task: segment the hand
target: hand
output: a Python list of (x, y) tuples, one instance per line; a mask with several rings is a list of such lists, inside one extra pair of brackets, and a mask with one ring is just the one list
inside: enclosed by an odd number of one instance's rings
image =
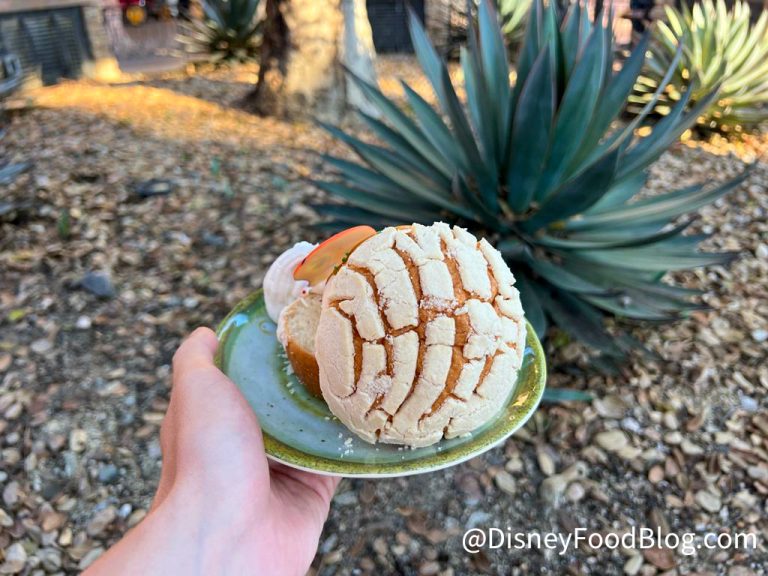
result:
[(173, 359), (173, 385), (169, 407), (160, 434), (163, 459), (161, 479), (150, 511), (143, 521), (88, 569), (87, 576), (108, 575), (235, 574), (304, 575), (313, 559), (332, 496), (339, 479), (299, 471), (267, 461), (257, 418), (237, 388), (213, 363), (217, 340), (211, 329), (199, 328), (180, 346)]

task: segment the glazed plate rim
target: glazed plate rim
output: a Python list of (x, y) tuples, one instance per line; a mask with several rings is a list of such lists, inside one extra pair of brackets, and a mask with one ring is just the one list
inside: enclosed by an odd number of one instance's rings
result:
[[(326, 476), (339, 476), (361, 478), (388, 478), (408, 476), (438, 471), (457, 465), (482, 454), (502, 443), (523, 426), (536, 411), (544, 393), (547, 373), (543, 349), (530, 323), (526, 319), (527, 327), (526, 346), (533, 350), (533, 360), (528, 369), (530, 376), (520, 383), (527, 387), (521, 388), (507, 399), (505, 406), (493, 422), (485, 425), (481, 436), (468, 438), (468, 442), (481, 442), (478, 446), (451, 457), (450, 451), (434, 453), (418, 460), (371, 463), (357, 462), (341, 458), (333, 459), (311, 453), (283, 442), (262, 429), (264, 447), (269, 460), (303, 471)], [(224, 371), (226, 344), (234, 325), (233, 319), (240, 314), (246, 314), (263, 296), (263, 291), (258, 289), (239, 302), (220, 323), (216, 330), (219, 344), (215, 357), (215, 364)], [(509, 407), (525, 388), (531, 392), (514, 418), (509, 418)], [(490, 436), (486, 441), (480, 440), (485, 436)]]

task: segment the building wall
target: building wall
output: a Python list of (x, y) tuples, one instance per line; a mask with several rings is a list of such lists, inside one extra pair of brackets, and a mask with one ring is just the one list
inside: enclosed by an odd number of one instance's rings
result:
[(7, 12), (15, 12), (58, 8), (65, 7), (91, 5), (96, 6), (102, 6), (102, 0), (0, 0), (0, 13)]
[(89, 39), (93, 60), (93, 69), (86, 72), (90, 76), (105, 79), (105, 75), (119, 74), (117, 62), (112, 52), (110, 42), (104, 24), (104, 9), (100, 1), (85, 2), (82, 8), (84, 21)]
[(409, 2), (405, 0), (367, 0), (366, 4), (368, 16), (372, 29), (373, 37), (377, 52), (384, 53), (403, 53), (412, 52), (412, 47), (408, 31), (407, 18), (407, 9), (409, 5), (422, 18), (424, 13), (424, 4), (430, 0), (416, 0)]
[[(110, 80), (119, 75), (119, 68), (110, 47), (104, 24), (103, 10), (106, 4), (112, 5), (113, 0), (0, 0), (0, 19), (13, 19), (17, 13), (33, 20), (38, 12), (79, 9), (82, 22), (82, 33), (85, 37), (79, 42), (67, 45), (67, 49), (77, 50), (77, 55), (71, 59), (81, 63), (78, 74), (100, 80)], [(29, 86), (41, 82), (43, 78), (27, 77), (25, 84)]]
[(374, 40), (379, 52), (412, 52), (412, 48), (407, 27), (406, 7), (409, 6), (422, 18), (430, 38), (441, 53), (447, 48), (450, 40), (451, 24), (452, 16), (464, 10), (466, 0), (367, 0), (367, 6), (369, 19), (373, 30)]

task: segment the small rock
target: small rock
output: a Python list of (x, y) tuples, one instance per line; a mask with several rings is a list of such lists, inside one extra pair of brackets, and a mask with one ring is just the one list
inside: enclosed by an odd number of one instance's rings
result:
[(66, 482), (60, 479), (53, 478), (43, 482), (40, 492), (44, 499), (49, 500), (49, 501), (54, 499), (66, 488)]
[(510, 495), (514, 495), (516, 491), (516, 483), (514, 477), (506, 471), (502, 470), (495, 475), (494, 481), (498, 488)]
[(623, 569), (624, 573), (630, 576), (635, 576), (639, 572), (641, 567), (643, 563), (643, 558), (640, 554), (630, 557), (629, 559), (624, 565)]
[(657, 484), (664, 479), (665, 475), (663, 467), (659, 465), (654, 465), (650, 470), (648, 475), (649, 481), (653, 484)]
[(704, 452), (703, 448), (702, 448), (688, 439), (686, 437), (681, 443), (680, 447), (684, 454), (694, 456), (698, 455), (702, 455)]
[[(331, 534), (326, 540), (322, 542), (318, 549), (321, 554), (326, 554), (332, 551), (336, 546), (338, 542), (338, 534)], [(386, 543), (384, 546), (384, 553), (386, 553)], [(374, 541), (374, 550), (376, 547), (376, 541)]]
[(622, 418), (626, 410), (626, 405), (617, 395), (609, 395), (594, 401), (594, 406), (600, 416), (607, 418), (618, 419)]
[(49, 438), (47, 443), (49, 447), (53, 452), (57, 452), (61, 450), (65, 444), (67, 440), (66, 436), (62, 434), (54, 434)]
[(721, 507), (721, 502), (720, 497), (707, 490), (701, 490), (696, 493), (695, 498), (696, 503), (705, 510), (711, 513), (715, 513), (719, 511)]
[(561, 474), (567, 483), (586, 478), (588, 474), (588, 467), (586, 463), (582, 461), (576, 461), (562, 472)]
[(70, 432), (69, 438), (69, 449), (74, 452), (78, 453), (82, 452), (85, 448), (88, 440), (88, 436), (86, 431), (81, 429), (75, 429)]
[(79, 570), (84, 570), (99, 558), (104, 552), (104, 547), (96, 547), (85, 554), (81, 559), (78, 566)]
[(73, 533), (71, 529), (67, 527), (63, 529), (57, 541), (58, 544), (63, 547), (67, 547), (71, 545), (73, 541)]
[(133, 510), (132, 504), (128, 503), (123, 503), (118, 510), (118, 516), (123, 519), (128, 518), (131, 514)]
[(0, 372), (7, 370), (11, 363), (12, 359), (11, 354), (7, 353), (0, 353)]
[(751, 397), (744, 395), (740, 395), (740, 404), (743, 409), (749, 412), (754, 412), (758, 410), (759, 406), (758, 401)]
[(649, 548), (642, 551), (644, 558), (660, 570), (670, 570), (676, 566), (676, 559), (673, 551), (667, 548)]
[(665, 514), (661, 508), (656, 507), (649, 513), (649, 519), (650, 527), (655, 530), (659, 530), (661, 534), (669, 534), (670, 530), (669, 523)]
[(217, 234), (206, 231), (204, 231), (201, 236), (201, 239), (203, 243), (210, 246), (219, 247), (225, 246), (227, 242), (225, 237)]
[(118, 480), (119, 476), (119, 471), (117, 467), (112, 463), (108, 463), (101, 467), (98, 473), (98, 479), (101, 483), (106, 484), (113, 484)]
[(515, 473), (523, 471), (523, 462), (521, 458), (517, 457), (514, 457), (507, 461), (504, 467), (508, 472)]
[(336, 550), (331, 552), (323, 557), (322, 562), (326, 564), (335, 564), (341, 561), (343, 557), (341, 550)]
[(639, 448), (631, 445), (627, 445), (622, 448), (616, 452), (618, 456), (625, 460), (630, 461), (635, 461), (643, 451)]
[(16, 420), (22, 413), (24, 409), (23, 405), (19, 402), (15, 402), (9, 406), (3, 415), (7, 420)]
[(753, 570), (747, 567), (743, 566), (733, 566), (729, 568), (727, 575), (730, 576), (754, 576), (757, 574)]
[(597, 434), (595, 438), (596, 443), (602, 448), (611, 452), (615, 452), (625, 447), (628, 443), (627, 437), (621, 430), (609, 430)]
[(433, 576), (437, 575), (440, 571), (440, 564), (435, 561), (429, 561), (421, 564), (419, 568), (419, 576)]
[(585, 496), (586, 492), (582, 484), (578, 482), (574, 482), (567, 488), (566, 493), (566, 497), (569, 501), (574, 502), (578, 502), (582, 500)]
[(354, 491), (350, 490), (334, 496), (333, 500), (334, 504), (341, 506), (353, 505), (358, 503), (358, 496)]
[(133, 511), (130, 515), (128, 519), (127, 524), (129, 528), (135, 526), (145, 518), (148, 510), (142, 509), (138, 509)]
[(101, 272), (89, 272), (79, 281), (78, 285), (82, 288), (98, 297), (105, 298), (111, 298), (115, 296), (115, 290), (108, 274)]
[(53, 345), (50, 340), (44, 338), (42, 339), (38, 339), (31, 343), (30, 348), (34, 352), (38, 354), (44, 354), (48, 352), (52, 349)]
[(541, 485), (541, 495), (550, 505), (556, 505), (560, 502), (569, 482), (561, 474), (556, 474), (544, 480)]
[(55, 572), (61, 569), (62, 560), (60, 551), (54, 548), (44, 548), (36, 552), (35, 556), (40, 559), (43, 567), (49, 572)]
[[(374, 552), (380, 556), (387, 556), (387, 541), (380, 536), (373, 539), (373, 543), (371, 546)], [(335, 547), (335, 543), (339, 542), (337, 537), (334, 543), (334, 547), (330, 547), (330, 551)], [(332, 540), (329, 536), (328, 540), (329, 544)]]
[(633, 433), (638, 434), (643, 430), (642, 425), (634, 418), (630, 417), (626, 417), (621, 420), (621, 427), (626, 430)]
[(665, 426), (671, 430), (676, 430), (679, 428), (679, 424), (678, 420), (676, 416), (673, 412), (666, 412), (663, 417), (663, 421)]
[(464, 495), (464, 501), (466, 505), (473, 506), (480, 502), (484, 495), (479, 482), (476, 476), (470, 472), (468, 472), (457, 476), (456, 482), (459, 489)]
[(490, 513), (480, 510), (476, 510), (470, 514), (467, 520), (466, 527), (467, 529), (471, 529), (485, 524), (493, 517)]
[(549, 451), (543, 448), (537, 449), (537, 460), (540, 468), (543, 473), (547, 476), (551, 476), (555, 471), (555, 464), (554, 460), (550, 454)]
[(13, 525), (13, 520), (4, 509), (0, 508), (0, 527), (7, 528)]
[(35, 174), (34, 178), (36, 186), (40, 189), (48, 189), (51, 185), (51, 181), (50, 177), (44, 174)]
[(747, 490), (743, 490), (736, 493), (733, 497), (732, 502), (735, 507), (747, 512), (754, 509), (758, 504), (758, 497)]
[(664, 439), (665, 443), (672, 445), (677, 445), (681, 443), (683, 439), (682, 434), (678, 431), (673, 431), (664, 435)]
[(768, 480), (768, 467), (756, 465), (754, 466), (749, 466), (747, 470), (748, 475), (755, 480), (759, 480), (763, 481)]
[(148, 180), (134, 183), (131, 188), (135, 199), (142, 200), (157, 196), (164, 196), (172, 193), (176, 187), (176, 183), (172, 180), (160, 178), (153, 178)]
[(2, 495), (3, 501), (8, 508), (13, 508), (19, 500), (20, 493), (20, 489), (18, 481), (12, 481), (6, 485), (3, 491)]
[(86, 330), (92, 327), (92, 320), (87, 316), (83, 315), (79, 316), (76, 322), (76, 328), (82, 330)]
[(95, 514), (91, 520), (87, 523), (86, 528), (87, 534), (93, 537), (97, 536), (103, 533), (108, 526), (114, 521), (117, 516), (117, 509), (113, 506), (109, 506)]
[(726, 431), (716, 431), (715, 434), (715, 443), (719, 444), (728, 445), (734, 441), (735, 438), (732, 432)]
[(15, 542), (17, 543), (12, 544), (4, 551), (5, 561), (0, 567), (0, 574), (16, 574), (20, 572), (24, 569), (27, 562), (27, 553), (21, 543)]
[(765, 342), (768, 338), (768, 330), (760, 329), (752, 331), (751, 336), (755, 341), (760, 343)]
[(41, 508), (41, 529), (45, 532), (50, 532), (58, 529), (64, 525), (67, 519), (65, 515), (52, 509), (49, 505), (46, 504), (44, 509)]

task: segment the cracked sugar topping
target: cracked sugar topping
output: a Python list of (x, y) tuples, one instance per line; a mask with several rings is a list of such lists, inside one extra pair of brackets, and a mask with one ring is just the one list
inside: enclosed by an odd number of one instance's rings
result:
[(471, 432), (496, 416), (515, 385), (526, 338), (524, 317), (513, 275), (499, 252), (483, 239), (479, 241), (464, 229), (437, 223), (430, 226), (414, 225), (407, 229), (388, 228), (359, 245), (325, 286), (320, 324), (315, 338), (322, 393), (332, 412), (351, 430), (367, 441), (423, 446)]

